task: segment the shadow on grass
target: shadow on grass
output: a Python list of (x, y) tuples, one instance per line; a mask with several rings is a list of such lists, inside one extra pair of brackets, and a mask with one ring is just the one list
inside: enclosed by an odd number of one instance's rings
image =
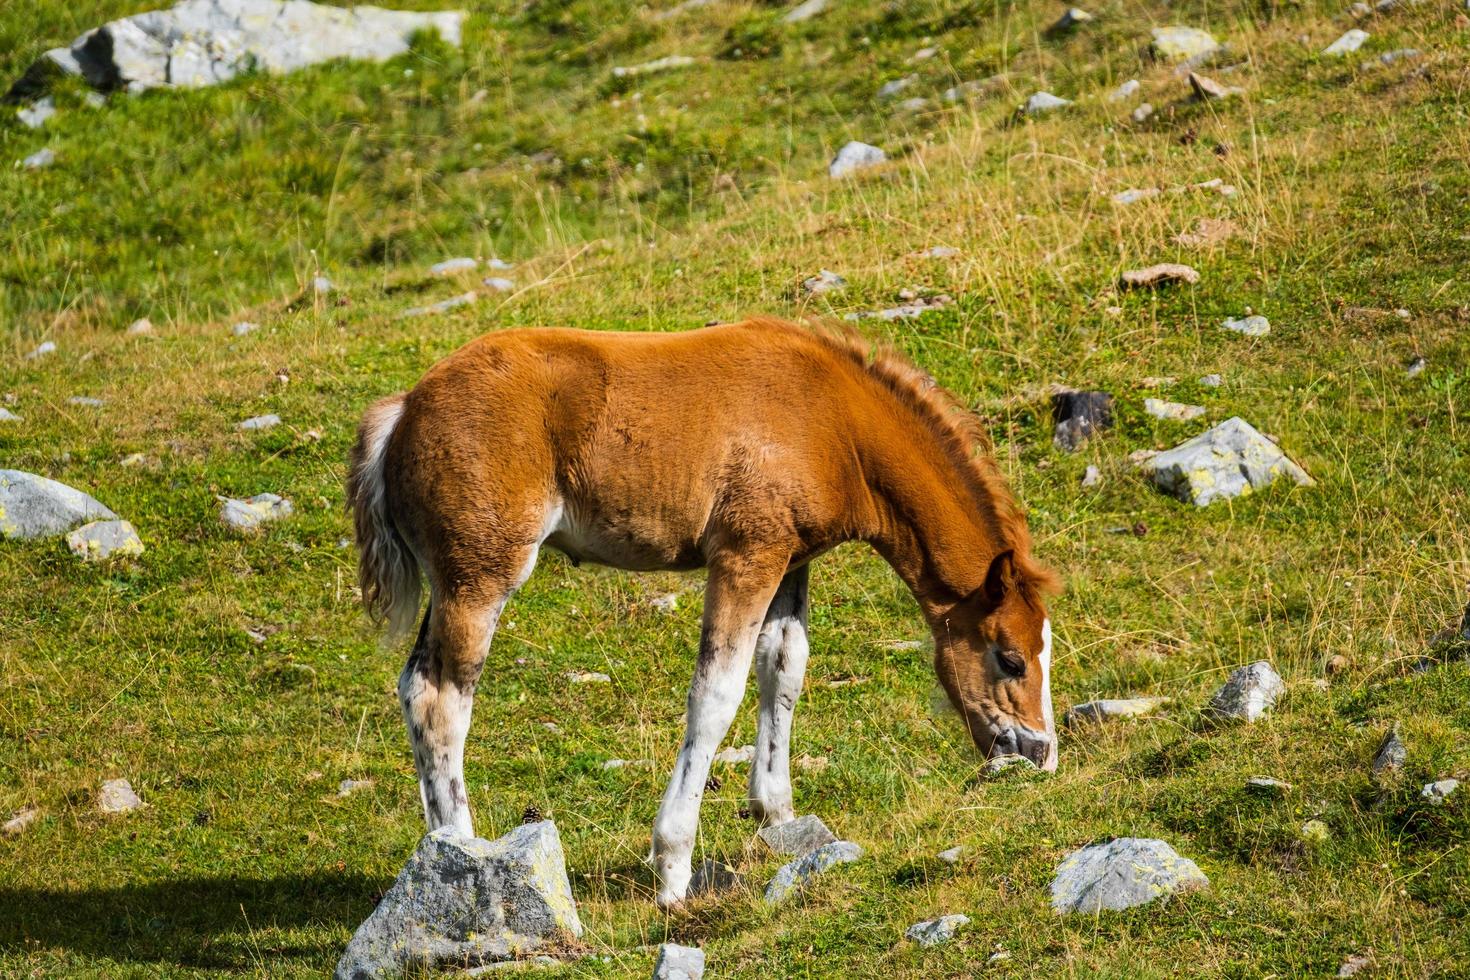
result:
[(345, 943), (344, 927), (349, 931), (370, 913), (381, 890), (388, 884), (356, 873), (327, 871), (266, 878), (196, 878), (85, 890), (0, 886), (0, 954), (35, 953), (53, 950), (120, 961), (163, 963), (205, 968), (244, 968), (285, 960), (312, 960), (330, 968)]

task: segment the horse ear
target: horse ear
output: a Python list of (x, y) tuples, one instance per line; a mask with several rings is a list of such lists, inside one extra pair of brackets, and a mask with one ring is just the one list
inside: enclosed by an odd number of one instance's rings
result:
[(1018, 573), (1014, 549), (1006, 549), (995, 556), (991, 561), (983, 587), (983, 591), (988, 603), (992, 608), (1000, 606), (1008, 595), (1016, 589)]

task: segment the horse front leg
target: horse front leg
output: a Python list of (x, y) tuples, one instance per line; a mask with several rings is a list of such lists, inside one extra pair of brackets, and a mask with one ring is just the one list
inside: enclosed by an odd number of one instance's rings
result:
[(656, 903), (662, 908), (673, 907), (685, 898), (691, 876), (691, 859), (703, 794), (713, 758), (731, 725), (743, 695), (763, 617), (785, 570), (785, 561), (762, 561), (747, 556), (711, 563), (699, 655), (688, 698), (686, 734), (654, 824), (651, 856), (659, 882)]
[(768, 609), (756, 648), (756, 665), (760, 703), (754, 755), (749, 775), (749, 798), (752, 814), (764, 825), (779, 825), (795, 819), (790, 771), (790, 738), (794, 709), (802, 689), (808, 654), (807, 626), (808, 610), (808, 566), (790, 571), (782, 581)]

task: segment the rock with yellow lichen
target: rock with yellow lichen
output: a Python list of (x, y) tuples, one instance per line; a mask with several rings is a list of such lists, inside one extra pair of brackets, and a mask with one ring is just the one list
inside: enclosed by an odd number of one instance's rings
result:
[(1051, 889), (1051, 905), (1059, 913), (1078, 912), (1092, 914), (1105, 910), (1120, 910), (1208, 887), (1208, 879), (1193, 861), (1178, 854), (1169, 844), (1156, 839), (1120, 838), (1104, 844), (1088, 846), (1069, 854), (1058, 867)]
[(371, 915), (360, 925), (338, 963), (334, 975), (337, 980), (365, 980), (454, 967), (466, 968), (523, 957), (567, 936), (580, 937), (582, 929), (568, 880), (559, 835), (551, 820), (522, 825), (496, 841), (466, 837), (446, 828), (428, 834)]
[(1244, 495), (1268, 485), (1281, 478), (1288, 478), (1300, 485), (1309, 485), (1314, 481), (1275, 444), (1239, 417), (1234, 417), (1171, 449), (1153, 456), (1142, 463), (1144, 471), (1159, 489), (1186, 502), (1204, 506), (1216, 501)]

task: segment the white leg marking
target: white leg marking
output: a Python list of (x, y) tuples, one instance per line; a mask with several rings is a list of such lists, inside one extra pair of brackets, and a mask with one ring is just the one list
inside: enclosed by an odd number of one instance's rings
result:
[(760, 703), (755, 751), (749, 778), (749, 797), (753, 814), (765, 825), (778, 825), (794, 819), (790, 773), (790, 739), (794, 707), (800, 695), (809, 651), (805, 624), (799, 616), (784, 616), (767, 622), (757, 643), (756, 658)]
[(1052, 633), (1049, 618), (1043, 621), (1042, 631), (1043, 647), (1039, 658), (1042, 672), (1042, 683), (1041, 700), (1046, 733), (1051, 739), (1051, 745), (1042, 768), (1046, 771), (1055, 771), (1058, 764), (1058, 751), (1050, 684), (1050, 678), (1052, 655)]

